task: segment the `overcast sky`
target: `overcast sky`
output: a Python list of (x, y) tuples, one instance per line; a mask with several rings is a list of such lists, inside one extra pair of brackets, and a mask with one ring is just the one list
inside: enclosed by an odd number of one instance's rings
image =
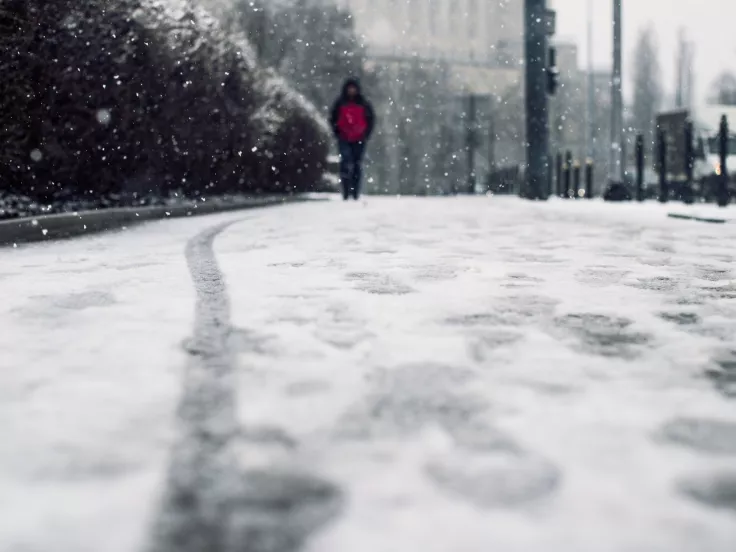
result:
[[(630, 80), (631, 72), (632, 51), (638, 32), (650, 23), (654, 25), (658, 35), (664, 84), (670, 94), (675, 89), (675, 64), (678, 27), (684, 27), (695, 44), (695, 77), (697, 94), (696, 101), (703, 101), (708, 84), (724, 69), (736, 70), (736, 0), (623, 0), (624, 36), (624, 76)], [(580, 63), (584, 65), (587, 59), (586, 36), (586, 8), (589, 3), (593, 5), (594, 23), (593, 59), (596, 66), (610, 68), (611, 63), (612, 37), (611, 22), (613, 0), (549, 0), (558, 13), (557, 22), (558, 38), (573, 38), (581, 48)]]

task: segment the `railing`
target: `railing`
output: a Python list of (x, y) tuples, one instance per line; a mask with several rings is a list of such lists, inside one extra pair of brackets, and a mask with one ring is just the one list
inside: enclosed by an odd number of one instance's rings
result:
[(702, 144), (696, 148), (693, 124), (685, 113), (674, 122), (672, 117), (666, 120), (663, 116), (658, 122), (656, 146), (653, 153), (656, 159), (655, 167), (658, 179), (657, 183), (645, 182), (645, 154), (644, 139), (642, 135), (638, 135), (636, 141), (636, 169), (628, 174), (627, 182), (610, 183), (603, 198), (611, 201), (656, 199), (662, 203), (673, 200), (691, 204), (697, 201), (704, 202), (715, 201), (719, 206), (726, 207), (734, 194), (735, 179), (728, 172), (729, 146), (736, 138), (730, 134), (726, 115), (722, 117), (717, 139), (717, 150), (718, 162), (712, 173), (695, 174), (698, 160), (705, 161), (707, 156)]

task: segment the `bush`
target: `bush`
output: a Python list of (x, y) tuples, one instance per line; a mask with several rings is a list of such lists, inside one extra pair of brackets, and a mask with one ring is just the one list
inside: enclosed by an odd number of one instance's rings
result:
[(307, 191), (316, 184), (326, 163), (329, 134), (324, 123), (307, 102), (270, 73), (259, 68), (245, 37), (225, 32), (215, 20), (186, 0), (0, 0), (0, 143), (0, 186), (44, 202), (53, 197), (98, 196), (113, 193), (167, 194), (176, 189), (188, 194)]

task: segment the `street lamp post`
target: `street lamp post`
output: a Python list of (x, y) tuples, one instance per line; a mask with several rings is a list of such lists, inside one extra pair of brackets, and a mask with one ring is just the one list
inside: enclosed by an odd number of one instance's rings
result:
[(595, 83), (594, 79), (593, 58), (593, 0), (588, 0), (587, 9), (587, 55), (586, 110), (585, 139), (586, 143), (585, 154), (589, 160), (595, 159), (595, 133), (594, 129), (595, 125), (595, 93), (594, 89)]

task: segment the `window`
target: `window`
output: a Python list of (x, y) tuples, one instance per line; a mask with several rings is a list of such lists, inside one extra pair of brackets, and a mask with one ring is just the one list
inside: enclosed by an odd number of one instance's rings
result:
[(497, 62), (499, 66), (503, 67), (512, 65), (513, 59), (511, 50), (511, 46), (508, 41), (504, 40), (497, 41), (496, 48), (495, 47), (496, 52)]
[[(710, 154), (718, 154), (720, 150), (720, 138), (717, 136), (715, 137), (708, 138), (708, 148)], [(736, 155), (736, 137), (730, 137), (728, 141), (727, 151), (728, 149), (728, 155)]]
[(426, 0), (425, 4), (425, 8), (427, 11), (427, 22), (429, 34), (433, 36), (437, 34), (438, 28), (438, 11), (440, 8), (440, 0)]
[(465, 15), (467, 23), (467, 30), (469, 40), (474, 40), (478, 37), (479, 21), (480, 16), (478, 6), (478, 0), (468, 0), (467, 5), (466, 3), (467, 9)]
[(449, 12), (447, 15), (449, 23), (449, 29), (450, 33), (454, 36), (460, 31), (459, 27), (460, 19), (460, 11), (454, 7), (454, 4), (450, 4), (449, 8)]

